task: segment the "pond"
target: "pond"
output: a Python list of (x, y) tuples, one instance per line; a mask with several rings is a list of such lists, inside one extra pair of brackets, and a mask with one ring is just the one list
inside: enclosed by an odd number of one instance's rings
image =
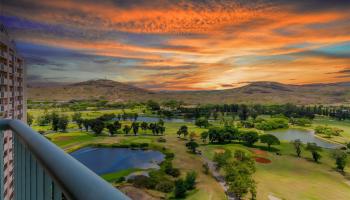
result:
[(158, 169), (161, 162), (165, 160), (165, 155), (158, 151), (148, 150), (135, 150), (127, 148), (101, 148), (87, 147), (78, 150), (70, 154), (72, 156), (97, 174), (99, 175), (116, 172), (123, 170), (136, 168), (143, 169)]
[(339, 147), (339, 145), (320, 139), (316, 137), (314, 132), (312, 131), (300, 129), (284, 129), (280, 130), (268, 131), (268, 133), (274, 135), (281, 140), (289, 141), (293, 141), (294, 140), (299, 139), (304, 143), (315, 143), (319, 146), (325, 148), (335, 148)]

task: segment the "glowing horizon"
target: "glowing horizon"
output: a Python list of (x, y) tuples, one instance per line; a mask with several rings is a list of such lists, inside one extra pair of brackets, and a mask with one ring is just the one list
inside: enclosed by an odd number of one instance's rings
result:
[(27, 60), (29, 82), (75, 82), (93, 79), (106, 78), (122, 82), (128, 82), (140, 87), (155, 90), (196, 90), (223, 89), (241, 86), (248, 82), (261, 81), (272, 81), (290, 84), (327, 83), (350, 81), (350, 12), (350, 3), (339, 0), (328, 2), (315, 0), (286, 2), (277, 0), (235, 1), (176, 1), (164, 0), (142, 1), (137, 0), (127, 1), (105, 1), (97, 3), (93, 1), (43, 1), (5, 0), (0, 19), (9, 29), (16, 41), (19, 51)]

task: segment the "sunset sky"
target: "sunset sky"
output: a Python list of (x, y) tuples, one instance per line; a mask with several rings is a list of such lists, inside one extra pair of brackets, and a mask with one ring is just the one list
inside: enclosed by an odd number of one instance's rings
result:
[(350, 81), (350, 0), (318, 0), (300, 1), (266, 0), (247, 1), (219, 0), (214, 1), (196, 0), (189, 1), (175, 0), (109, 0), (105, 1), (79, 0), (1, 0), (0, 21), (5, 24), (16, 41), (18, 49), (25, 59), (28, 67), (28, 81), (32, 83), (57, 82), (73, 82), (104, 78), (131, 83), (141, 87), (156, 90), (176, 90), (221, 89), (236, 87), (255, 81), (273, 81), (295, 84), (339, 82)]

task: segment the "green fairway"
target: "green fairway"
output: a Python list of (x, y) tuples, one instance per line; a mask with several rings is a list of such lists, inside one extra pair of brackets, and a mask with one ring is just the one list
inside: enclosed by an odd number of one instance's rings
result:
[(348, 120), (340, 121), (326, 117), (317, 117), (317, 118), (313, 120), (313, 125), (314, 127), (318, 125), (326, 125), (331, 127), (335, 127), (343, 130), (345, 132), (341, 133), (341, 136), (334, 136), (331, 138), (325, 138), (327, 139), (344, 144), (350, 142), (350, 121)]
[[(349, 180), (338, 172), (334, 169), (335, 165), (334, 160), (331, 158), (329, 150), (323, 150), (322, 155), (321, 163), (317, 164), (312, 161), (310, 152), (303, 151), (301, 159), (295, 156), (294, 149), (291, 144), (282, 141), (282, 144), (274, 147), (280, 150), (281, 155), (276, 155), (275, 153), (262, 150), (257, 151), (257, 148), (249, 148), (241, 144), (214, 145), (202, 144), (200, 147), (205, 157), (212, 159), (215, 152), (224, 149), (229, 149), (233, 152), (236, 150), (242, 150), (253, 156), (265, 158), (271, 161), (270, 163), (257, 163), (257, 171), (254, 176), (257, 183), (257, 194), (258, 199), (269, 199), (269, 197), (277, 197), (281, 199), (350, 199), (350, 189)], [(197, 189), (187, 193), (187, 199), (199, 200), (214, 199), (226, 199), (223, 189), (215, 179), (210, 176), (203, 173), (202, 165), (204, 161), (200, 156), (189, 153), (185, 145), (188, 139), (179, 139), (176, 133), (182, 125), (187, 125), (189, 133), (194, 132), (196, 136), (196, 140), (201, 144), (200, 133), (208, 129), (196, 127), (193, 123), (184, 122), (182, 123), (165, 123), (166, 131), (164, 137), (167, 141), (163, 143), (156, 142), (159, 136), (153, 136), (150, 130), (145, 131), (140, 130), (138, 136), (120, 134), (110, 137), (106, 128), (100, 136), (95, 136), (92, 132), (80, 131), (75, 123), (69, 124), (67, 133), (53, 132), (50, 126), (39, 126), (34, 123), (32, 127), (36, 130), (42, 130), (46, 132), (46, 137), (66, 151), (71, 152), (85, 146), (102, 144), (107, 146), (124, 145), (147, 143), (151, 146), (160, 145), (175, 153), (174, 166), (180, 169), (183, 177), (187, 171), (196, 170), (198, 174), (197, 185)], [(328, 118), (324, 118), (316, 117), (312, 128), (318, 125), (327, 125), (337, 127), (344, 130), (343, 137), (332, 137), (331, 140), (338, 140), (343, 143), (348, 139), (350, 140), (350, 125), (345, 121), (335, 121)], [(110, 182), (114, 182), (120, 178), (138, 170), (139, 169), (129, 169), (113, 173), (102, 175), (104, 179)], [(106, 113), (114, 113), (123, 112), (120, 110), (105, 110), (101, 111), (90, 111), (82, 112), (84, 117), (90, 118), (97, 117)], [(256, 143), (257, 147), (261, 149), (266, 149), (264, 144)], [(43, 111), (33, 110), (36, 116), (40, 115)], [(131, 125), (131, 121), (120, 121), (124, 125), (126, 124)], [(217, 121), (215, 121), (216, 126), (223, 126)], [(348, 174), (350, 170), (348, 166), (345, 170)], [(73, 112), (63, 112), (66, 114), (73, 114)], [(145, 191), (152, 195), (152, 191)]]
[[(233, 152), (237, 149), (247, 151), (250, 155), (269, 159), (271, 163), (256, 163), (257, 171), (255, 175), (255, 179), (257, 182), (258, 199), (269, 199), (269, 196), (274, 196), (283, 199), (339, 199), (350, 199), (350, 185), (347, 184), (347, 179), (334, 169), (334, 161), (330, 156), (330, 152), (325, 149), (322, 153), (322, 159), (320, 164), (317, 164), (312, 161), (310, 152), (303, 151), (302, 158), (296, 158), (292, 144), (284, 143), (279, 147), (281, 155), (275, 155), (277, 154), (246, 147), (239, 144), (217, 145), (207, 145), (202, 147), (205, 156), (212, 158), (216, 150), (228, 149)], [(345, 170), (350, 171), (349, 167)]]

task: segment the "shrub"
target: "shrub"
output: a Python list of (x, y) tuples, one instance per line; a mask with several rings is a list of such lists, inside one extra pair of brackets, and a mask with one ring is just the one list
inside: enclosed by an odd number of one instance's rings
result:
[(204, 173), (208, 175), (209, 173), (209, 167), (208, 163), (206, 163), (202, 165)]
[(140, 142), (139, 147), (143, 149), (148, 147), (150, 145), (147, 143), (141, 143)]
[(94, 119), (96, 120), (92, 120), (91, 123), (91, 128), (96, 135), (97, 135), (101, 134), (105, 126), (103, 122), (104, 121), (102, 121), (99, 119)]
[(221, 153), (216, 153), (215, 152), (213, 161), (216, 163), (216, 167), (219, 168), (223, 167), (228, 162), (231, 157), (232, 159), (232, 154), (230, 150), (225, 150), (225, 152)]
[(192, 172), (188, 172), (186, 175), (185, 181), (186, 187), (186, 189), (191, 190), (195, 188), (197, 173), (194, 171), (190, 171)]
[(246, 131), (241, 133), (241, 138), (248, 146), (252, 146), (253, 144), (259, 140), (259, 136), (257, 132), (255, 131)]
[(181, 198), (185, 197), (186, 193), (186, 185), (184, 180), (183, 179), (179, 179), (175, 181), (175, 185), (174, 194), (176, 198)]
[(156, 185), (155, 189), (162, 192), (167, 193), (171, 192), (173, 189), (174, 188), (174, 184), (170, 181), (166, 180), (162, 181), (161, 181)]
[(44, 130), (39, 130), (38, 133), (42, 134), (40, 135), (45, 135), (45, 131)]
[(132, 182), (135, 187), (141, 188), (154, 189), (157, 183), (155, 179), (150, 178), (146, 176), (141, 175), (135, 176), (133, 180), (129, 181)]
[(310, 126), (312, 123), (311, 119), (305, 118), (291, 118), (290, 122), (294, 125), (303, 126)]
[(180, 170), (177, 168), (173, 168), (169, 170), (168, 173), (170, 175), (174, 177), (179, 177), (180, 175)]
[(115, 183), (121, 183), (125, 181), (125, 177), (119, 177), (116, 181), (115, 179)]
[(261, 135), (260, 138), (261, 143), (266, 143), (268, 145), (268, 149), (270, 149), (270, 146), (273, 145), (279, 145), (280, 143), (279, 139), (275, 136), (271, 134), (263, 134), (265, 135)]
[(265, 119), (260, 122), (255, 124), (255, 128), (259, 129), (260, 130), (272, 130), (284, 128), (288, 128), (288, 120), (283, 118), (273, 118), (269, 119)]
[(166, 139), (162, 137), (159, 137), (157, 140), (157, 142), (164, 143), (166, 142)]
[(339, 136), (343, 131), (344, 130), (335, 127), (321, 126), (317, 126), (315, 129), (316, 134), (323, 134), (329, 137), (335, 136)]
[(197, 118), (195, 122), (195, 125), (199, 127), (202, 127), (206, 128), (210, 125), (207, 118), (203, 117), (199, 117), (201, 118)]
[(165, 153), (165, 158), (168, 159), (173, 159), (175, 156), (175, 154), (171, 152), (165, 152), (164, 155)]

